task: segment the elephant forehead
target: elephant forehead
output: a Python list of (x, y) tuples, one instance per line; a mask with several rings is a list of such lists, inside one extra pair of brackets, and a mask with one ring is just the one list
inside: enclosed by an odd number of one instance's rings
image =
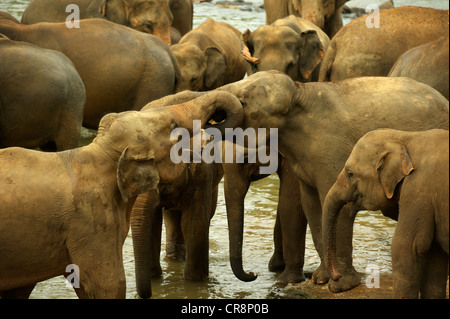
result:
[(300, 36), (295, 31), (288, 27), (283, 26), (277, 27), (268, 26), (264, 26), (257, 29), (254, 33), (253, 38), (255, 42), (260, 42), (261, 44), (265, 44), (285, 42), (288, 40), (299, 40)]

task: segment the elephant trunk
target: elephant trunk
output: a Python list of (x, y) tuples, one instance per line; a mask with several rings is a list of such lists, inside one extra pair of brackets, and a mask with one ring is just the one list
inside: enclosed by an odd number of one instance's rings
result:
[(326, 197), (323, 207), (323, 236), (324, 254), (325, 264), (332, 280), (336, 281), (342, 276), (337, 269), (336, 262), (336, 228), (339, 215), (340, 211), (347, 202), (340, 197), (337, 191), (336, 183), (330, 190)]
[(249, 181), (241, 176), (232, 176), (232, 172), (225, 171), (224, 188), (226, 203), (229, 233), (230, 264), (233, 272), (238, 279), (242, 281), (247, 282), (255, 280), (257, 277), (253, 272), (247, 273), (243, 270), (242, 248), (243, 242), (244, 214), (244, 203), (245, 195), (249, 186)]
[[(173, 111), (178, 114), (179, 126), (183, 127), (191, 131), (193, 130), (193, 120), (201, 120), (201, 127), (208, 126), (212, 126), (220, 130), (223, 137), (225, 132), (225, 128), (234, 128), (242, 124), (244, 116), (244, 111), (242, 105), (237, 97), (230, 93), (221, 91), (213, 91), (202, 95), (190, 101), (177, 105), (171, 107)], [(210, 124), (211, 120), (217, 124)]]
[(131, 227), (133, 243), (133, 247), (135, 260), (136, 286), (139, 298), (150, 298), (152, 295), (151, 278), (161, 275), (162, 271), (159, 265), (160, 248), (162, 221), (162, 216), (155, 211), (154, 207), (158, 205), (158, 197), (156, 192), (140, 194), (137, 198), (131, 214)]

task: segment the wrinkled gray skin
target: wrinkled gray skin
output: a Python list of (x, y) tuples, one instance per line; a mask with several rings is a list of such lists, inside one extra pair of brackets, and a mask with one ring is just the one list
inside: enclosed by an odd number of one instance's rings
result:
[(312, 23), (304, 19), (296, 17), (292, 16), (277, 20), (269, 26), (262, 26), (252, 32), (248, 29), (243, 36), (245, 45), (247, 46), (252, 57), (258, 59), (258, 63), (249, 62), (251, 66), (251, 74), (261, 71), (277, 70), (288, 75), (295, 81), (305, 82), (318, 80), (318, 74), (321, 62), (330, 41), (327, 35), (318, 27)]
[(172, 46), (171, 48), (177, 60), (180, 71), (180, 77), (177, 83), (177, 93), (184, 90), (203, 91), (214, 89), (220, 86), (240, 80), (245, 76), (246, 70), (246, 62), (241, 54), (242, 48), (242, 36), (241, 32), (229, 24), (211, 19), (208, 19), (199, 26), (182, 37), (178, 44)]
[(66, 7), (71, 4), (77, 4), (80, 14), (80, 19), (99, 18), (106, 19), (112, 22), (130, 27), (140, 31), (156, 35), (169, 45), (171, 44), (170, 36), (172, 25), (182, 35), (188, 32), (192, 28), (193, 10), (193, 5), (192, 0), (32, 0), (25, 10), (21, 22), (25, 24), (33, 24), (39, 22), (64, 22), (73, 11), (69, 10), (66, 13)]
[[(408, 50), (420, 45), (436, 40), (441, 37), (449, 35), (448, 23), (449, 19), (449, 11), (427, 8), (406, 6), (397, 8), (387, 9), (379, 11), (379, 27), (367, 28), (366, 16), (353, 20), (342, 28), (331, 41), (320, 68), (319, 81), (337, 81), (349, 78), (365, 76), (387, 76), (398, 58)], [(369, 23), (376, 23), (372, 18)]]
[[(80, 298), (124, 298), (126, 291), (122, 255), (122, 248), (129, 229), (131, 211), (137, 195), (157, 188), (159, 183), (171, 183), (185, 173), (183, 168), (170, 161), (169, 156), (173, 143), (170, 139), (171, 130), (177, 126), (188, 128), (191, 135), (193, 119), (200, 120), (202, 128), (216, 112), (227, 113), (221, 128), (238, 126), (242, 119), (242, 107), (235, 97), (225, 92), (214, 92), (188, 102), (169, 107), (163, 107), (150, 112), (131, 111), (117, 114), (111, 113), (102, 119), (97, 136), (91, 144), (77, 149), (54, 153), (46, 153), (18, 148), (8, 148), (0, 151), (0, 172), (7, 182), (0, 185), (1, 204), (0, 209), (1, 220), (0, 227), (0, 297), (27, 298), (36, 283), (65, 273), (67, 264), (76, 264), (80, 271), (79, 280), (82, 287), (74, 289)], [(18, 194), (26, 194), (21, 200), (17, 200)]]
[(40, 48), (29, 43), (13, 41), (4, 37), (0, 33), (0, 59), (1, 63), (0, 72), (0, 148), (15, 146), (30, 148), (35, 148), (39, 147), (43, 150), (60, 151), (78, 147), (86, 96), (85, 87), (77, 71), (72, 63), (66, 56), (59, 52)]
[(266, 24), (269, 25), (279, 19), (292, 15), (303, 18), (313, 23), (323, 30), (328, 35), (330, 39), (342, 28), (343, 24), (341, 15), (343, 7), (348, 0), (264, 0), (264, 5), (266, 12)]
[(370, 131), (357, 142), (336, 181), (326, 196), (323, 209), (323, 235), (325, 262), (333, 280), (337, 280), (340, 275), (336, 268), (335, 252), (336, 242), (336, 222), (341, 208), (347, 204), (351, 206), (355, 215), (360, 210), (380, 210), (394, 217), (398, 221), (392, 243), (392, 258), (393, 294), (394, 298), (419, 298), (434, 298), (445, 299), (448, 273), (449, 241), (449, 132), (445, 130), (431, 130), (423, 132), (409, 132), (387, 129)]
[(388, 76), (393, 77), (408, 77), (429, 85), (439, 91), (444, 96), (449, 100), (449, 35), (432, 42), (411, 49), (404, 53), (397, 61), (392, 68)]
[[(322, 225), (321, 214), (323, 200), (336, 179), (357, 140), (368, 131), (381, 127), (390, 127), (399, 129), (419, 131), (434, 128), (448, 129), (449, 102), (440, 93), (428, 86), (407, 78), (382, 78), (372, 77), (351, 79), (337, 83), (304, 83), (294, 82), (287, 76), (273, 71), (271, 72), (259, 72), (245, 79), (217, 89), (233, 93), (243, 103), (245, 115), (242, 128), (278, 128), (279, 151), (291, 165), (290, 173), (298, 178), (301, 198), (298, 198), (310, 226), (316, 248), (322, 259)], [(331, 283), (340, 291), (350, 289), (360, 283), (360, 277), (352, 267), (352, 227), (354, 217), (345, 206), (338, 222), (338, 268), (344, 276), (339, 281)], [(283, 237), (283, 255), (293, 265), (303, 265), (303, 260), (288, 257), (298, 255), (295, 250), (301, 249), (295, 245), (290, 246), (295, 252), (284, 250), (288, 245), (284, 239), (299, 237), (295, 232), (297, 226), (289, 213), (280, 217)], [(242, 247), (242, 216), (229, 216), (230, 247)], [(315, 283), (326, 283), (330, 279), (327, 271), (323, 264), (314, 272), (313, 279)], [(294, 272), (286, 266), (288, 272), (281, 277), (287, 281), (301, 281), (300, 271)], [(230, 251), (230, 257), (236, 260), (235, 265), (242, 265), (242, 250)], [(418, 103), (409, 103), (412, 98)]]
[[(184, 275), (186, 279), (199, 281), (208, 277), (209, 271), (209, 232), (210, 220), (214, 215), (217, 201), (218, 185), (223, 175), (223, 167), (219, 164), (200, 162), (202, 163), (177, 163), (178, 178), (174, 178), (170, 183), (160, 183), (158, 189), (139, 195), (133, 208), (131, 222), (135, 260), (136, 278), (136, 284), (138, 293), (141, 298), (149, 298), (151, 294), (151, 278), (159, 277), (162, 272), (160, 261), (162, 221), (164, 215), (164, 223), (166, 231), (166, 258), (177, 261), (185, 261), (185, 268)], [(143, 108), (141, 112), (150, 112), (155, 108), (177, 104), (189, 101), (201, 95), (200, 93), (186, 91), (179, 94), (168, 96), (150, 103)]]
[(175, 58), (170, 49), (161, 39), (103, 19), (80, 20), (80, 28), (67, 28), (66, 23), (39, 23), (31, 25), (13, 24), (3, 24), (0, 19), (0, 32), (14, 40), (28, 42), (44, 48), (56, 50), (65, 54), (74, 64), (84, 83), (86, 90), (86, 104), (83, 119), (83, 126), (89, 128), (96, 129), (100, 120), (104, 114), (129, 110), (139, 110), (148, 103), (165, 96), (174, 93), (178, 70)]

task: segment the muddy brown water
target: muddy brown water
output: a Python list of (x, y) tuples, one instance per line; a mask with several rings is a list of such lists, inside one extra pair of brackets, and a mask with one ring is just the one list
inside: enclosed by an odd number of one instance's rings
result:
[[(153, 298), (171, 299), (224, 298), (240, 299), (245, 298), (261, 299), (288, 298), (297, 294), (292, 292), (293, 286), (281, 287), (275, 283), (278, 274), (268, 272), (268, 263), (273, 251), (273, 230), (278, 199), (279, 180), (275, 174), (265, 179), (253, 183), (246, 197), (245, 226), (243, 255), (245, 270), (256, 272), (259, 276), (255, 281), (248, 283), (242, 282), (235, 278), (231, 270), (228, 259), (228, 232), (223, 187), (220, 188), (217, 210), (211, 222), (210, 235), (210, 278), (205, 282), (190, 282), (183, 279), (183, 263), (170, 262), (166, 261), (163, 247), (161, 257), (163, 276), (152, 282)], [(364, 211), (359, 213), (355, 221), (353, 247), (354, 265), (357, 270), (365, 275), (368, 265), (376, 266), (383, 278), (381, 284), (389, 294), (389, 277), (391, 273), (390, 246), (396, 223), (377, 212)], [(222, 8), (210, 3), (196, 4), (194, 10), (194, 26), (197, 26), (209, 17), (230, 23), (243, 32), (247, 29), (254, 30), (265, 23), (265, 11), (255, 8), (263, 3), (263, 0), (249, 0), (245, 2), (253, 2), (253, 6), (241, 6), (242, 10), (234, 8)], [(65, 278), (61, 276), (38, 283), (30, 297), (36, 299), (58, 299), (77, 298), (72, 289), (66, 286)], [(137, 298), (136, 292), (134, 264), (131, 235), (129, 233), (123, 249), (124, 262), (127, 284), (127, 298), (132, 299)], [(311, 274), (319, 266), (319, 258), (314, 248), (309, 230), (308, 231), (304, 271)], [(448, 0), (395, 0), (396, 6), (414, 5), (445, 9), (449, 8)], [(0, 0), (0, 10), (6, 11), (20, 18), (29, 0)], [(313, 297), (328, 298), (326, 287), (313, 287), (305, 282), (304, 287)], [(364, 7), (373, 3), (378, 4), (384, 2), (375, 0), (355, 0), (347, 2), (349, 6)], [(84, 144), (89, 142), (93, 137), (93, 131), (84, 131)], [(343, 22), (348, 23), (352, 17), (345, 17)], [(165, 240), (163, 232), (163, 246)]]

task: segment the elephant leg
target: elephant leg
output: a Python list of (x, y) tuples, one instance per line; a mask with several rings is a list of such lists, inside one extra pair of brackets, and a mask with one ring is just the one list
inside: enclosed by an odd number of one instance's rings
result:
[(285, 268), (283, 272), (277, 279), (280, 283), (297, 282), (305, 281), (305, 277), (303, 272), (305, 248), (305, 242), (307, 225), (307, 221), (301, 206), (300, 196), (299, 181), (297, 177), (292, 173), (287, 165), (283, 165), (281, 169), (280, 178), (280, 185), (278, 211), (280, 217), (282, 238), (283, 256), (285, 264)]
[[(435, 262), (437, 249), (432, 247), (434, 232), (434, 221), (432, 215), (424, 211), (420, 204), (415, 201), (409, 201), (405, 206), (401, 199), (399, 205), (400, 209), (399, 218), (395, 231), (391, 247), (394, 299), (418, 299), (421, 283), (421, 277), (424, 270), (426, 271), (426, 258), (431, 257), (432, 259), (430, 263)], [(443, 266), (438, 264), (438, 274)], [(429, 293), (426, 288), (425, 292)], [(431, 252), (431, 256), (427, 255)]]
[(446, 291), (448, 272), (448, 255), (438, 244), (434, 242), (431, 247), (425, 258), (425, 265), (422, 271), (420, 291), (420, 297), (424, 299), (446, 299)]
[(274, 230), (274, 252), (269, 262), (269, 266), (268, 267), (270, 272), (276, 272), (283, 271), (285, 268), (285, 264), (283, 256), (282, 237), (282, 231), (281, 227), (280, 216), (278, 212), (277, 212), (275, 225)]
[(13, 289), (0, 292), (0, 299), (28, 299), (32, 292), (35, 286), (35, 284), (31, 284), (33, 285)]
[(184, 261), (186, 253), (185, 247), (184, 240), (181, 227), (181, 210), (176, 210), (171, 209), (169, 210), (164, 210), (163, 216), (166, 232), (166, 256), (169, 260), (178, 261)]
[(302, 198), (302, 207), (306, 216), (311, 232), (312, 237), (315, 248), (320, 258), (321, 263), (317, 269), (313, 272), (312, 277), (313, 282), (317, 284), (323, 284), (328, 283), (330, 278), (326, 267), (324, 261), (323, 257), (322, 242), (322, 212), (320, 200), (316, 190), (312, 188), (300, 181), (300, 191)]
[[(93, 241), (85, 244), (76, 251), (69, 251), (71, 262), (79, 267), (79, 282), (85, 293), (80, 290), (80, 296), (92, 299), (125, 299), (126, 295), (126, 282), (123, 264), (122, 247), (116, 247), (104, 248), (101, 252), (98, 247), (113, 246), (104, 242)], [(92, 258), (87, 258), (87, 256), (92, 256)]]
[(184, 274), (185, 278), (190, 280), (199, 281), (206, 279), (209, 274), (209, 235), (210, 219), (212, 216), (212, 208), (214, 203), (213, 198), (214, 191), (212, 183), (213, 179), (214, 164), (207, 164), (203, 163), (196, 168), (194, 182), (196, 186), (193, 195), (190, 191), (186, 194), (190, 199), (185, 201), (191, 204), (184, 208), (182, 213), (181, 224), (183, 234), (185, 242), (186, 252), (186, 261)]

